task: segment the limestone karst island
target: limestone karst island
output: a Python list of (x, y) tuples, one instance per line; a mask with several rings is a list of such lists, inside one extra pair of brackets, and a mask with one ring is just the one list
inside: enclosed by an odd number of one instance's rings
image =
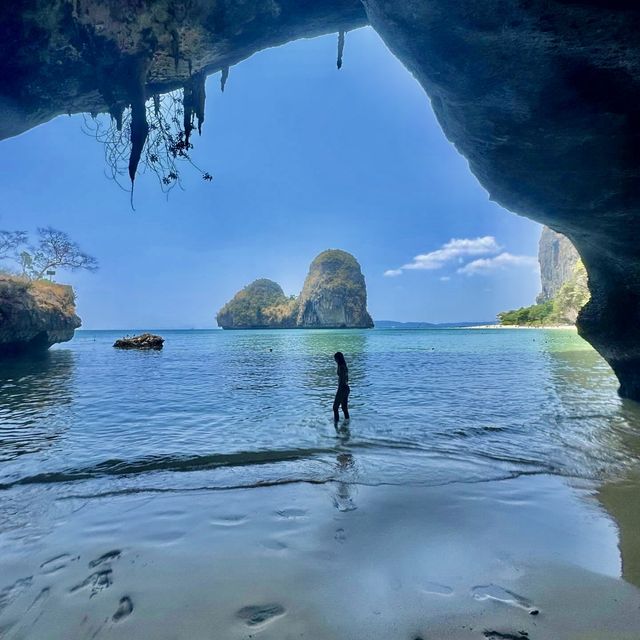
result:
[(345, 328), (373, 328), (373, 321), (367, 310), (367, 295), (365, 281), (359, 264), (353, 255), (341, 250), (326, 250), (319, 254), (311, 263), (302, 291), (298, 297), (287, 297), (278, 283), (265, 279), (258, 279), (242, 289), (217, 313), (217, 324), (224, 329), (253, 329), (322, 328), (326, 329)]

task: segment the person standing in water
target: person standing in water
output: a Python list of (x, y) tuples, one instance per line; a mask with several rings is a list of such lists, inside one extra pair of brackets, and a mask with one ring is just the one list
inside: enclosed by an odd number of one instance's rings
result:
[(339, 420), (339, 407), (341, 407), (346, 420), (349, 420), (348, 401), (348, 397), (350, 393), (350, 388), (348, 382), (348, 368), (344, 356), (342, 352), (335, 352), (334, 357), (337, 364), (338, 386), (333, 405), (334, 421), (337, 424)]

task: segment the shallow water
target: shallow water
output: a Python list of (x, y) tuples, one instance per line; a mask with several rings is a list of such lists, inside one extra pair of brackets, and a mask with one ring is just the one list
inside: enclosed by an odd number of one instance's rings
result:
[[(626, 615), (640, 607), (640, 593), (619, 578), (638, 584), (640, 572), (636, 500), (640, 415), (636, 407), (617, 398), (615, 379), (602, 359), (572, 331), (454, 330), (166, 332), (163, 352), (122, 352), (111, 348), (118, 332), (84, 332), (40, 358), (5, 361), (0, 366), (0, 638), (246, 638), (258, 634), (264, 638), (417, 638), (510, 638), (526, 631), (530, 638), (586, 638), (606, 630), (612, 638), (637, 638), (640, 622)], [(336, 381), (332, 353), (342, 349), (350, 365), (352, 421), (335, 431), (330, 410)]]
[[(113, 490), (186, 486), (231, 487), (305, 479), (322, 481), (346, 474), (336, 457), (339, 452), (350, 453), (349, 478), (365, 484), (416, 482), (429, 485), (458, 481), (474, 481), (536, 473), (596, 478), (638, 461), (636, 428), (640, 423), (639, 413), (616, 397), (616, 381), (604, 361), (572, 331), (376, 330), (346, 331), (165, 332), (166, 346), (163, 352), (123, 352), (110, 348), (117, 332), (79, 332), (75, 339), (38, 359), (0, 363), (0, 485), (72, 483), (76, 491), (88, 484)], [(350, 364), (352, 422), (337, 436), (330, 416), (336, 381), (332, 352), (343, 349)]]

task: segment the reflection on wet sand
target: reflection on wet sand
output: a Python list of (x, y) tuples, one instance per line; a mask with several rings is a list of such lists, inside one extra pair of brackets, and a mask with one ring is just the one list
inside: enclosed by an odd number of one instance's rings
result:
[(344, 452), (338, 454), (336, 458), (336, 490), (333, 499), (334, 506), (339, 511), (343, 512), (356, 510), (357, 508), (353, 498), (357, 491), (355, 462), (352, 454)]
[[(607, 482), (601, 486), (597, 494), (598, 499), (617, 525), (619, 533), (619, 547), (621, 555), (622, 577), (628, 582), (640, 588), (640, 475), (636, 464), (630, 469), (624, 472), (619, 479)], [(618, 438), (619, 444), (630, 460), (640, 458), (640, 405), (630, 400), (621, 401), (620, 420), (628, 427)]]
[[(605, 481), (596, 493), (597, 499), (617, 525), (623, 579), (640, 588), (640, 474), (637, 470), (636, 461), (640, 460), (640, 405), (632, 401), (619, 400), (619, 407), (613, 412), (602, 411), (603, 417), (609, 421), (609, 428), (602, 436), (606, 441), (605, 446), (620, 462), (619, 476), (612, 480)], [(599, 357), (590, 350), (557, 350), (550, 348), (549, 355), (553, 364), (551, 369), (554, 386), (563, 406), (570, 413), (576, 402), (589, 402), (594, 415), (600, 409), (594, 401), (595, 392), (603, 386), (613, 382), (604, 362), (602, 367), (593, 367), (593, 361)]]
[(599, 490), (597, 494), (598, 499), (609, 514), (615, 521), (618, 527), (623, 579), (640, 588), (640, 473), (630, 473), (624, 480), (604, 484)]

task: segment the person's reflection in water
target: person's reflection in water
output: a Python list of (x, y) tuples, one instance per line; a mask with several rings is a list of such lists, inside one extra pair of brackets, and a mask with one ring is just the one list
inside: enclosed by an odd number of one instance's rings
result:
[[(352, 493), (353, 489), (350, 483), (338, 480), (336, 488), (336, 492), (333, 498), (333, 502), (336, 509), (342, 512), (352, 511), (358, 508), (353, 501)], [(342, 477), (353, 472), (355, 466), (353, 456), (349, 453), (341, 453), (337, 455), (337, 465), (336, 467), (339, 477)]]
[(348, 409), (348, 400), (350, 389), (348, 382), (348, 368), (344, 356), (342, 352), (335, 352), (334, 357), (337, 364), (338, 386), (333, 405), (334, 421), (337, 425), (339, 421), (339, 409), (341, 406), (345, 420), (349, 420), (350, 417)]

